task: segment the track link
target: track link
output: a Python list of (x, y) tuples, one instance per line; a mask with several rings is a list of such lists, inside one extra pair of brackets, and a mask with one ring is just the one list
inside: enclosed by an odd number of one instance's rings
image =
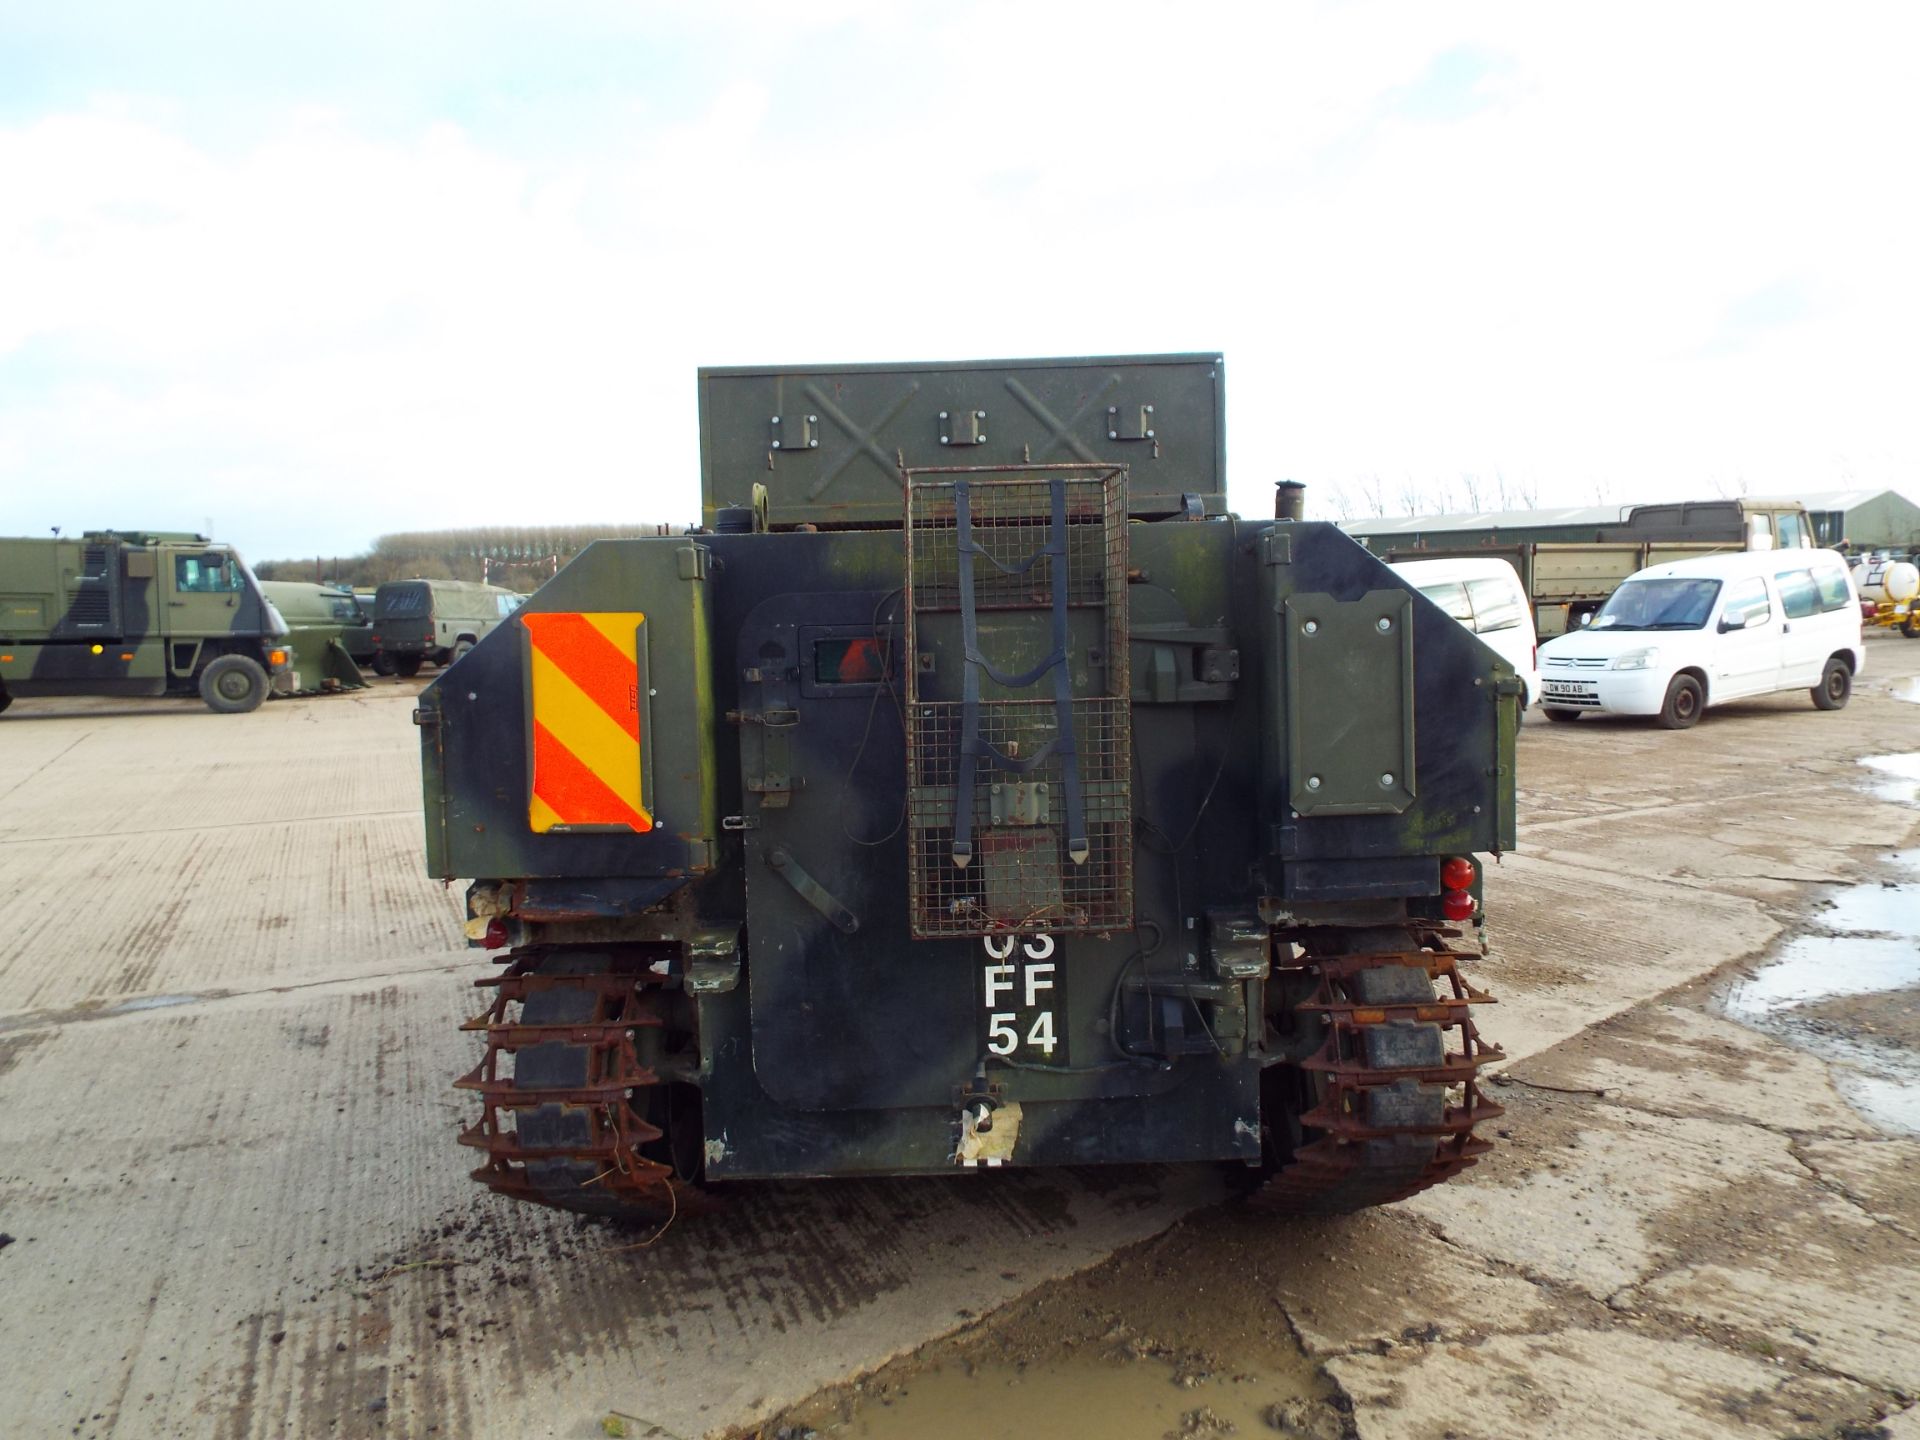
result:
[(705, 1195), (675, 1169), (659, 1119), (666, 1114), (661, 1076), (642, 1062), (637, 1035), (666, 1026), (662, 980), (639, 956), (614, 949), (571, 951), (538, 947), (512, 956), (505, 972), (473, 982), (494, 993), (490, 1008), (461, 1026), (486, 1036), (483, 1059), (454, 1086), (480, 1095), (483, 1113), (458, 1138), (486, 1155), (471, 1177), (503, 1195), (582, 1213), (656, 1221), (704, 1208)]
[(1302, 1141), (1250, 1199), (1261, 1208), (1296, 1214), (1343, 1213), (1402, 1199), (1463, 1172), (1492, 1146), (1474, 1135), (1474, 1126), (1503, 1114), (1501, 1107), (1481, 1095), (1476, 1078), (1480, 1067), (1505, 1055), (1479, 1038), (1470, 1012), (1493, 998), (1463, 981), (1451, 951), (1412, 951), (1309, 958), (1303, 968), (1318, 976), (1313, 996), (1294, 1008), (1300, 1022), (1321, 1025), (1325, 1040), (1299, 1064), (1312, 1105), (1298, 1117)]

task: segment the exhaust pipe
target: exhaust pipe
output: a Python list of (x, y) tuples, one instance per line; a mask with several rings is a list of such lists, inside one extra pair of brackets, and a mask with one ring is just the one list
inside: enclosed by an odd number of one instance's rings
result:
[(1275, 516), (1276, 520), (1299, 521), (1304, 520), (1304, 492), (1306, 487), (1304, 483), (1290, 480), (1276, 481)]

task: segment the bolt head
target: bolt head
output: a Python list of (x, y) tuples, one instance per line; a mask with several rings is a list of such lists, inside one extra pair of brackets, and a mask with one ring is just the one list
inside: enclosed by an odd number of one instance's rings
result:
[(1321, 788), (1322, 782), (1320, 777), (1316, 776), (1309, 776), (1306, 782), (1306, 787), (1311, 791), (1316, 791)]
[(1384, 787), (1392, 787), (1395, 778), (1392, 773), (1388, 772), (1380, 775), (1380, 784)]
[(781, 448), (781, 441), (775, 438), (772, 442), (772, 448), (776, 449)]
[(1383, 633), (1390, 632), (1393, 627), (1392, 620), (1388, 617), (1382, 617), (1377, 620), (1377, 629)]
[(1316, 634), (1319, 628), (1316, 620), (1309, 620), (1304, 623), (1303, 628), (1304, 633), (1309, 634)]
[(1117, 431), (1109, 430), (1109, 439), (1117, 439)]
[(1150, 428), (1145, 431), (1146, 438), (1154, 438), (1155, 431)]
[(776, 424), (782, 423), (779, 415), (773, 415), (771, 418), (771, 423)]
[(939, 413), (938, 418), (944, 421), (949, 418), (949, 412), (943, 411)]

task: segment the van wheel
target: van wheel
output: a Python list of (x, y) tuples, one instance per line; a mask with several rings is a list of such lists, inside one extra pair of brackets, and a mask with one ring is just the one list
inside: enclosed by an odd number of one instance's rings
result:
[(418, 654), (407, 654), (392, 657), (392, 663), (397, 674), (406, 678), (412, 678), (418, 675), (423, 663), (424, 657)]
[(1674, 677), (1668, 688), (1662, 708), (1657, 717), (1660, 727), (1674, 730), (1689, 728), (1698, 721), (1703, 707), (1704, 693), (1699, 681), (1691, 675), (1683, 674)]
[(229, 714), (250, 712), (258, 707), (266, 696), (269, 683), (266, 670), (249, 656), (230, 654), (216, 657), (203, 670), (199, 683), (199, 692), (204, 702), (215, 712)]
[(1542, 711), (1549, 721), (1564, 723), (1578, 720), (1581, 714), (1580, 710), (1554, 708), (1543, 706)]
[(1813, 688), (1810, 692), (1814, 705), (1821, 710), (1836, 710), (1844, 707), (1850, 698), (1852, 673), (1844, 662), (1837, 658), (1830, 658), (1826, 663), (1819, 685)]

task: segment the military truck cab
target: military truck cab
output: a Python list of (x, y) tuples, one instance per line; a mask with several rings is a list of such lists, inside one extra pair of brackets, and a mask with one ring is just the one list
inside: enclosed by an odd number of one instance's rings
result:
[(100, 531), (73, 538), (0, 539), (0, 710), (20, 695), (199, 695), (216, 711), (235, 713), (255, 709), (272, 688), (289, 686), (293, 659), (284, 621), (235, 550), (191, 533)]
[(482, 583), (419, 579), (382, 583), (375, 593), (373, 644), (399, 675), (415, 676), (426, 661), (442, 666), (453, 663), (516, 611), (524, 597), (513, 591)]

